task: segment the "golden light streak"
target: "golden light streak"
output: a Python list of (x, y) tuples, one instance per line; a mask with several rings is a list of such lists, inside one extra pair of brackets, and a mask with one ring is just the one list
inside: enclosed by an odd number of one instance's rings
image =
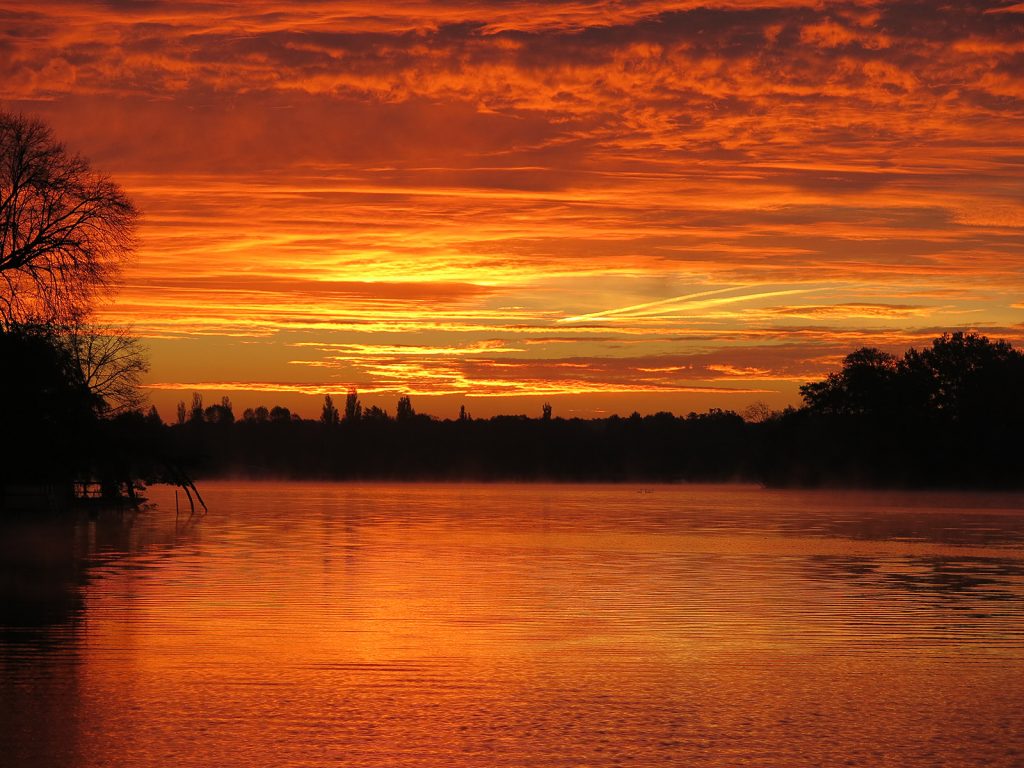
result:
[[(637, 384), (603, 385), (571, 380), (511, 381), (481, 379), (474, 381), (471, 390), (460, 388), (443, 388), (439, 390), (433, 387), (420, 389), (415, 386), (398, 386), (360, 389), (361, 394), (382, 394), (425, 396), (456, 394), (469, 398), (515, 397), (553, 395), (569, 396), (591, 394), (642, 394), (646, 393), (679, 394), (756, 395), (774, 393), (772, 389), (704, 386), (661, 386)], [(263, 382), (248, 382), (195, 381), (191, 382), (155, 382), (144, 385), (147, 390), (167, 390), (175, 392), (201, 391), (316, 395), (335, 395), (346, 390), (348, 385), (344, 383), (316, 383), (306, 384)]]

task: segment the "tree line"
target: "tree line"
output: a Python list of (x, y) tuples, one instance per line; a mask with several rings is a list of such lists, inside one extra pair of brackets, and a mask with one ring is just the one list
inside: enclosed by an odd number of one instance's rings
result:
[(458, 418), (443, 420), (416, 413), (408, 396), (400, 397), (393, 416), (376, 406), (364, 410), (354, 389), (340, 408), (326, 395), (319, 419), (302, 419), (283, 407), (248, 409), (237, 419), (228, 399), (206, 407), (197, 393), (190, 408), (180, 402), (177, 423), (165, 429), (175, 454), (192, 457), (201, 476), (241, 476), (253, 478), (574, 481), (749, 481), (774, 485), (904, 487), (1021, 487), (1024, 483), (1024, 454), (1019, 443), (1024, 427), (1024, 355), (1007, 343), (976, 334), (958, 332), (937, 337), (926, 349), (912, 349), (899, 357), (868, 347), (847, 355), (840, 370), (801, 388), (803, 406), (772, 413), (754, 411), (746, 415), (719, 409), (679, 416), (669, 413), (588, 419), (554, 417), (547, 403), (536, 418), (509, 415), (474, 420), (463, 407)]
[(326, 395), (319, 419), (303, 419), (281, 407), (248, 409), (237, 419), (228, 399), (204, 408), (200, 397), (194, 397), (191, 409), (179, 403), (178, 414), (186, 417), (165, 428), (175, 454), (194, 457), (197, 477), (241, 476), (245, 477), (356, 480), (461, 480), (570, 481), (642, 479), (668, 481), (683, 479), (728, 480), (751, 476), (747, 468), (728, 455), (745, 427), (743, 418), (734, 413), (716, 410), (679, 419), (668, 413), (603, 419), (563, 419), (554, 417), (548, 405), (535, 418), (508, 415), (473, 419), (463, 408), (457, 419), (439, 419), (417, 412), (408, 396), (399, 397), (393, 414), (377, 406), (362, 408), (356, 391), (350, 391), (341, 410)]

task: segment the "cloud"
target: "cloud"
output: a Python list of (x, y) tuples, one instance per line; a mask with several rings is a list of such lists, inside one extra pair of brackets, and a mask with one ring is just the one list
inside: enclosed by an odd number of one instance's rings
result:
[[(553, 391), (589, 393), (608, 387), (715, 387), (714, 378), (764, 371), (792, 382), (857, 344), (905, 345), (964, 322), (1019, 338), (1018, 297), (1024, 292), (1020, 4), (978, 1), (942, 5), (894, 0), (752, 0), (565, 1), (336, 3), (281, 0), (87, 3), (58, 0), (33, 6), (0, 3), (0, 97), (4, 107), (40, 113), (68, 143), (121, 183), (145, 212), (140, 251), (116, 303), (100, 313), (161, 344), (163, 381), (291, 381), (296, 340), (322, 352), (308, 372), (358, 376), (363, 387), (397, 389), (404, 375), (422, 391)], [(274, 349), (273, 370), (214, 377), (183, 373), (190, 361), (224, 339)], [(782, 347), (800, 350), (798, 364), (771, 363)], [(504, 352), (480, 352), (488, 339), (501, 340)]]
[(932, 307), (908, 304), (878, 304), (852, 302), (843, 304), (827, 305), (810, 305), (775, 307), (763, 311), (771, 314), (803, 318), (826, 317), (833, 317), (845, 319), (860, 318), (878, 318), (903, 319), (928, 315), (936, 310)]

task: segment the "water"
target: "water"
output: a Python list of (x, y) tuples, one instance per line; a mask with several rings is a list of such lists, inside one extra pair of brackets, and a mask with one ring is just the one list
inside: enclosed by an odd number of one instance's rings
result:
[(173, 490), (152, 489), (157, 508), (128, 521), (111, 517), (50, 527), (5, 521), (0, 549), (0, 762), (13, 766), (821, 766), (1019, 766), (1024, 764), (1024, 495), (829, 493), (734, 487), (332, 485), (211, 483), (202, 487), (212, 512), (196, 524), (175, 520)]

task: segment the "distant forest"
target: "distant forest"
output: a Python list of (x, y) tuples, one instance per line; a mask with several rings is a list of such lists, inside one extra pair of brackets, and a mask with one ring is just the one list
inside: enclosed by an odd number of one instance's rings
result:
[(475, 420), (463, 411), (458, 419), (442, 420), (416, 413), (409, 397), (400, 398), (393, 416), (377, 407), (362, 409), (356, 392), (349, 392), (340, 408), (327, 396), (318, 420), (300, 419), (282, 407), (250, 409), (237, 417), (227, 399), (206, 407), (198, 394), (190, 405), (178, 404), (177, 423), (166, 427), (153, 411), (147, 418), (134, 411), (114, 418), (121, 445), (135, 445), (132, 456), (145, 456), (150, 444), (191, 469), (197, 477), (224, 477), (390, 480), (636, 481), (664, 482), (747, 481), (784, 486), (954, 487), (1003, 488), (1024, 486), (1024, 355), (1009, 344), (976, 334), (952, 333), (936, 339), (925, 350), (912, 349), (899, 357), (866, 347), (847, 356), (841, 370), (801, 388), (803, 407), (745, 417), (719, 409), (679, 416), (668, 413), (594, 419), (558, 419), (547, 405), (536, 418), (509, 415)]
[(178, 407), (177, 423), (166, 424), (154, 408), (111, 407), (89, 387), (81, 368), (83, 358), (66, 336), (10, 324), (0, 332), (0, 353), (9, 365), (0, 383), (0, 394), (10, 404), (0, 483), (92, 481), (103, 483), (115, 494), (129, 482), (178, 481), (181, 469), (196, 479), (226, 477), (338, 480), (425, 480), (659, 482), (748, 481), (780, 486), (1024, 488), (1024, 353), (976, 334), (950, 333), (898, 357), (868, 347), (846, 356), (842, 369), (801, 388), (803, 406), (747, 416), (719, 409), (679, 416), (668, 413), (594, 419), (559, 419), (547, 405), (535, 418), (508, 415), (475, 420), (463, 411), (459, 418), (442, 420), (416, 412), (409, 397), (400, 398), (393, 416), (378, 407), (363, 409), (354, 390), (339, 407), (327, 396), (319, 419), (302, 419), (282, 407), (249, 409), (237, 416), (228, 400), (206, 406), (198, 394)]

